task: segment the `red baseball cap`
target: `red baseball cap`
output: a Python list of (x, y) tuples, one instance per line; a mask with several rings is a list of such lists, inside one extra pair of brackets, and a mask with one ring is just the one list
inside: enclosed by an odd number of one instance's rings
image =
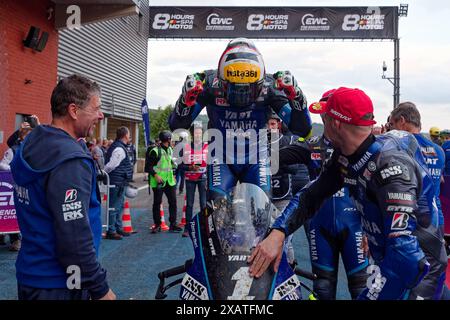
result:
[(360, 89), (354, 89), (343, 87), (330, 90), (324, 93), (319, 101), (310, 105), (309, 110), (311, 113), (320, 114), (326, 113), (333, 118), (342, 122), (358, 126), (370, 126), (377, 123), (372, 119), (374, 118), (373, 111), (373, 105), (371, 99)]

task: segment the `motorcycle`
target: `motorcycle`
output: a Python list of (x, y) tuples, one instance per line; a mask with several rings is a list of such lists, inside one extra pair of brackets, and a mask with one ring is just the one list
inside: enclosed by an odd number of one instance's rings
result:
[[(160, 272), (158, 276), (160, 282), (154, 299), (163, 299), (167, 297), (165, 293), (168, 289), (176, 285), (181, 284), (179, 299), (186, 300), (302, 300), (301, 286), (308, 291), (310, 300), (316, 300), (316, 294), (298, 279), (297, 275), (312, 280), (316, 278), (314, 274), (289, 265), (284, 250), (279, 268), (276, 274), (271, 267), (259, 278), (250, 277), (249, 266), (247, 262), (252, 250), (265, 236), (274, 219), (278, 216), (279, 212), (262, 189), (253, 184), (245, 183), (236, 185), (226, 198), (219, 199), (193, 217), (188, 226), (189, 233), (195, 253), (194, 259), (187, 260), (183, 265)], [(165, 279), (185, 273), (185, 276), (165, 285)]]

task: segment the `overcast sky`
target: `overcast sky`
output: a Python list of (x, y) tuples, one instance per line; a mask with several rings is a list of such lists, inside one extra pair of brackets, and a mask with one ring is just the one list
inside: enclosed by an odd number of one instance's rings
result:
[[(172, 0), (158, 1), (150, 0), (150, 6), (183, 6), (192, 5), (203, 6), (207, 4), (211, 6), (246, 6), (397, 6), (401, 3), (409, 3), (408, 17), (400, 19), (399, 33), (400, 37), (401, 101), (412, 101), (418, 106), (422, 116), (423, 131), (428, 131), (430, 126), (437, 126), (441, 128), (450, 128), (450, 6), (447, 1), (421, 0), (413, 0), (400, 2), (387, 0), (369, 1), (364, 0), (352, 1), (311, 1), (287, 0), (207, 1)], [(254, 41), (264, 57), (267, 71), (290, 70), (297, 79), (309, 103), (317, 100), (325, 90), (340, 86), (357, 87), (365, 91), (373, 100), (375, 111), (375, 119), (380, 124), (384, 124), (393, 104), (393, 85), (382, 77), (382, 61), (386, 61), (388, 67), (387, 76), (393, 76), (394, 45), (391, 41), (379, 42), (268, 41)], [(150, 40), (148, 52), (148, 85), (147, 96), (150, 109), (175, 103), (187, 74), (217, 67), (218, 60), (228, 40), (200, 41), (185, 40), (181, 41), (160, 41)], [(320, 118), (313, 114), (314, 122), (320, 122)]]

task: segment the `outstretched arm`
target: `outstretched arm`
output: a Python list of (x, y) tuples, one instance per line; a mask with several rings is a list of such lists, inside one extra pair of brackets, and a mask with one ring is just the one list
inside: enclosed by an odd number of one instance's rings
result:
[(267, 238), (257, 245), (249, 259), (250, 267), (249, 271), (252, 276), (259, 277), (264, 273), (272, 262), (276, 273), (282, 254), (283, 242), (286, 237), (296, 231), (308, 219), (312, 217), (326, 199), (330, 197), (342, 187), (343, 183), (343, 179), (338, 170), (338, 166), (331, 162), (322, 172), (318, 178), (306, 186), (293, 197), (288, 205), (283, 211), (272, 226), (272, 229)]
[(270, 88), (271, 105), (273, 109), (280, 117), (292, 133), (301, 137), (306, 138), (310, 136), (312, 131), (312, 125), (310, 115), (307, 106), (306, 98), (298, 85), (296, 80), (289, 71), (280, 71), (273, 74), (274, 84), (274, 88)]
[(188, 129), (192, 123), (204, 107), (204, 94), (203, 92), (206, 79), (206, 73), (197, 73), (192, 75), (188, 75), (182, 89), (182, 93), (176, 103), (174, 109), (169, 118), (169, 126), (172, 131), (178, 129)]

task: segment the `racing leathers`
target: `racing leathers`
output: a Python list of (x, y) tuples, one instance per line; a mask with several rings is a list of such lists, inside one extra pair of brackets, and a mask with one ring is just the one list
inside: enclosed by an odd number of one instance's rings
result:
[(421, 151), (433, 180), (436, 199), (436, 203), (438, 208), (439, 214), (439, 225), (443, 227), (444, 221), (444, 217), (442, 211), (440, 199), (439, 200), (441, 178), (445, 165), (445, 156), (444, 152), (441, 147), (430, 140), (426, 138), (421, 134), (414, 134), (420, 146)]
[[(319, 300), (335, 300), (336, 296), (339, 262), (339, 255), (341, 254), (347, 276), (348, 286), (352, 299), (356, 299), (365, 288), (368, 275), (366, 271), (369, 261), (362, 247), (363, 235), (361, 217), (356, 208), (353, 201), (350, 197), (348, 188), (344, 187), (334, 194), (331, 198), (327, 199), (315, 215), (305, 223), (305, 229), (309, 242), (312, 271), (317, 275), (317, 279), (313, 281), (313, 287)], [(306, 160), (312, 180), (319, 175), (322, 165), (322, 160), (330, 157), (334, 150), (325, 138), (316, 136), (307, 140), (306, 144), (299, 141), (299, 147), (303, 148), (305, 154), (302, 159)], [(285, 157), (281, 148), (281, 166), (297, 162), (296, 157)], [(308, 159), (308, 147), (312, 153)]]
[(330, 160), (326, 162), (319, 177), (295, 196), (279, 218), (275, 222), (272, 227), (281, 230), (287, 235), (292, 233), (317, 211), (325, 200), (346, 185), (362, 217), (363, 229), (368, 238), (370, 253), (375, 263), (366, 269), (370, 275), (367, 281), (367, 286), (358, 299), (382, 300), (405, 299), (413, 292), (410, 298), (425, 299), (439, 298), (442, 288), (440, 276), (445, 269), (447, 261), (442, 236), (439, 230), (438, 215), (432, 180), (416, 139), (411, 134), (400, 131), (392, 131), (377, 137), (370, 135), (352, 156), (345, 156), (335, 150)]
[(230, 105), (225, 97), (225, 92), (217, 76), (217, 70), (208, 70), (195, 76), (202, 81), (202, 90), (198, 95), (195, 104), (191, 102), (187, 107), (183, 93), (179, 98), (169, 119), (170, 129), (188, 128), (205, 106), (209, 119), (208, 130), (209, 142), (209, 155), (207, 172), (208, 182), (208, 200), (226, 196), (232, 188), (236, 185), (237, 181), (251, 183), (260, 187), (269, 194), (271, 185), (266, 134), (261, 134), (257, 131), (266, 128), (267, 121), (273, 109), (294, 134), (304, 137), (310, 133), (312, 127), (309, 112), (306, 107), (306, 99), (300, 89), (297, 98), (289, 100), (284, 92), (275, 88), (275, 78), (270, 75), (265, 75), (264, 84), (258, 97), (254, 103), (245, 107), (239, 107)]

